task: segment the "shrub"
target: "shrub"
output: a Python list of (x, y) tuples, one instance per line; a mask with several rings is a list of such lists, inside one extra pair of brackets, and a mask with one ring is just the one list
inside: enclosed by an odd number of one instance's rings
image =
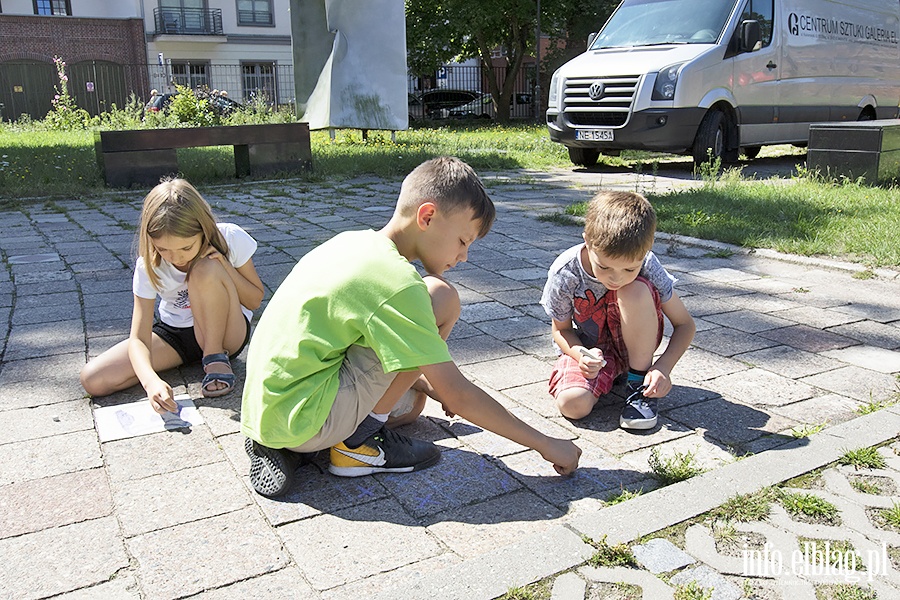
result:
[(55, 55), (53, 59), (57, 72), (59, 83), (55, 88), (57, 92), (51, 101), (52, 108), (44, 120), (45, 127), (52, 130), (63, 130), (84, 129), (91, 124), (92, 119), (88, 112), (83, 109), (78, 108), (68, 90), (68, 77), (65, 70), (67, 64), (59, 57)]

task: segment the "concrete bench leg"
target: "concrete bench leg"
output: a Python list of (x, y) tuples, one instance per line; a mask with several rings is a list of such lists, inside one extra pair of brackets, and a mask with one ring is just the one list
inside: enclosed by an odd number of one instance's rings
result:
[(249, 149), (249, 145), (234, 145), (235, 171), (235, 176), (238, 178), (242, 178), (248, 176), (251, 171), (251, 162)]
[(282, 143), (269, 143), (242, 145), (235, 145), (235, 153), (236, 175), (242, 177), (252, 172), (254, 175), (283, 170), (296, 170), (300, 168), (308, 168), (311, 163), (311, 155), (309, 145), (301, 142), (284, 142)]
[(149, 186), (156, 186), (162, 177), (178, 173), (177, 157), (175, 149), (133, 151), (121, 152), (103, 152), (103, 163), (104, 173), (107, 184), (112, 187), (128, 187), (134, 183)]

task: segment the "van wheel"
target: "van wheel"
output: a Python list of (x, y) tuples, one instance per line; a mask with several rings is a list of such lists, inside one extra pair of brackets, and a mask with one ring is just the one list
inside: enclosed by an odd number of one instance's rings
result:
[(756, 158), (759, 154), (761, 150), (761, 146), (748, 146), (741, 149), (741, 151), (748, 160), (752, 160)]
[(728, 117), (720, 110), (711, 110), (703, 118), (697, 132), (693, 147), (693, 157), (695, 165), (699, 166), (709, 161), (718, 159), (723, 162), (729, 162), (730, 155), (736, 154), (727, 150), (728, 130)]
[(575, 165), (588, 167), (593, 166), (597, 163), (600, 153), (598, 150), (588, 148), (568, 147), (568, 151), (570, 159)]
[(858, 117), (857, 121), (865, 121), (876, 120), (876, 115), (874, 109), (868, 106), (863, 109)]

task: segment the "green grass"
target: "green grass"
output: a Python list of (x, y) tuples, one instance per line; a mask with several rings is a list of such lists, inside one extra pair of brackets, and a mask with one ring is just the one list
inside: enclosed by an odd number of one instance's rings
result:
[(608, 566), (634, 566), (637, 564), (634, 556), (628, 545), (623, 543), (615, 545), (610, 545), (606, 540), (606, 535), (598, 541), (593, 540), (584, 535), (581, 540), (595, 548), (595, 552), (587, 561), (589, 565), (597, 567)]
[(897, 404), (900, 399), (900, 394), (894, 393), (889, 399), (881, 400), (871, 400), (860, 406), (855, 409), (855, 412), (860, 415), (866, 415)]
[(758, 521), (766, 519), (770, 513), (774, 492), (773, 488), (765, 488), (754, 493), (739, 495), (732, 497), (719, 507), (712, 511), (711, 516), (717, 519), (742, 522)]
[(793, 185), (760, 182), (750, 183), (738, 180), (728, 180), (721, 185), (703, 187), (653, 199), (662, 231), (736, 244), (741, 246), (771, 248), (779, 251), (804, 255), (841, 255), (875, 265), (900, 265), (900, 251), (893, 238), (900, 225), (900, 188), (883, 189), (859, 185), (853, 182), (832, 183), (810, 176), (796, 179)]
[(846, 451), (839, 460), (839, 463), (843, 465), (851, 465), (857, 468), (865, 468), (880, 469), (885, 468), (886, 464), (885, 460), (875, 447), (864, 447)]
[(694, 453), (690, 451), (683, 453), (675, 451), (672, 456), (666, 457), (661, 456), (658, 448), (652, 448), (648, 463), (654, 477), (663, 485), (668, 485), (691, 478), (706, 471), (697, 464)]
[(551, 586), (552, 582), (549, 578), (523, 587), (515, 587), (511, 588), (503, 595), (498, 598), (498, 600), (546, 600), (550, 598), (551, 594)]
[(881, 487), (877, 484), (862, 480), (851, 480), (850, 484), (852, 488), (864, 494), (879, 495), (882, 493)]
[(882, 509), (881, 508), (880, 515), (886, 523), (896, 528), (900, 528), (900, 505), (895, 502), (892, 502), (892, 508)]
[(686, 584), (679, 585), (674, 592), (674, 600), (711, 600), (713, 592), (713, 589), (706, 589), (701, 586), (695, 581), (691, 581)]
[[(650, 194), (649, 198), (656, 209), (660, 231), (729, 243), (748, 248), (767, 248), (792, 254), (835, 256), (872, 266), (900, 266), (900, 247), (895, 242), (895, 232), (900, 229), (900, 187), (871, 187), (848, 181), (829, 181), (808, 173), (796, 178), (792, 184), (770, 181), (746, 180), (728, 173), (718, 183), (707, 183), (697, 188), (663, 195)], [(571, 206), (567, 213), (575, 216), (584, 215), (585, 205), (581, 203)]]
[[(366, 141), (358, 130), (339, 130), (333, 142), (326, 131), (311, 132), (313, 170), (309, 173), (286, 173), (282, 175), (318, 181), (344, 178), (367, 174), (402, 177), (429, 157), (449, 154), (459, 156), (480, 172), (526, 168), (541, 170), (570, 164), (564, 147), (549, 140), (544, 126), (522, 124), (510, 126), (454, 124), (438, 128), (419, 128), (397, 132), (393, 143), (389, 132), (370, 132)], [(97, 194), (106, 190), (95, 159), (93, 131), (48, 131), (37, 128), (30, 129), (15, 125), (0, 125), (0, 201), (33, 196), (81, 196)], [(199, 185), (234, 180), (233, 154), (230, 146), (178, 150), (179, 167), (186, 178)]]
[[(900, 230), (900, 187), (865, 186), (852, 181), (831, 181), (802, 170), (794, 182), (744, 180), (738, 171), (730, 170), (719, 176), (710, 168), (695, 175), (702, 182), (698, 188), (666, 194), (647, 192), (657, 211), (660, 231), (731, 243), (748, 248), (768, 248), (796, 254), (835, 256), (861, 263), (866, 267), (857, 278), (874, 276), (874, 266), (900, 266), (900, 246), (894, 242), (895, 231)], [(545, 126), (534, 124), (499, 125), (493, 124), (451, 123), (438, 127), (420, 127), (398, 132), (393, 142), (389, 132), (373, 131), (364, 141), (359, 130), (339, 130), (333, 142), (326, 131), (311, 132), (313, 170), (308, 173), (281, 173), (286, 177), (316, 182), (366, 175), (401, 177), (428, 158), (451, 153), (469, 162), (478, 172), (526, 169), (541, 171), (556, 168), (572, 168), (564, 146), (550, 142)], [(107, 191), (95, 159), (92, 130), (51, 131), (41, 124), (0, 124), (0, 207), (29, 197), (87, 197)], [(231, 147), (178, 150), (179, 165), (184, 176), (199, 185), (234, 181)], [(627, 151), (621, 158), (601, 157), (602, 165), (652, 175), (669, 156)], [(98, 127), (121, 128), (135, 122), (122, 119), (105, 118)], [(541, 219), (568, 223), (572, 220), (550, 215)], [(574, 205), (568, 214), (583, 213), (584, 205)]]
[(781, 491), (778, 498), (781, 503), (787, 512), (793, 516), (804, 516), (813, 519), (834, 523), (839, 519), (839, 511), (836, 506), (820, 497), (813, 494), (797, 493)]
[(792, 437), (800, 439), (809, 437), (825, 429), (827, 425), (827, 421), (816, 424), (808, 424), (796, 426), (790, 430), (790, 434)]
[(817, 488), (821, 488), (823, 480), (822, 475), (823, 468), (820, 468), (800, 475), (783, 482), (782, 487), (809, 489)]
[(817, 600), (876, 600), (878, 597), (874, 589), (870, 586), (863, 587), (857, 584), (845, 583), (840, 583), (836, 584), (823, 584), (816, 587), (816, 596)]
[(625, 489), (609, 496), (604, 502), (608, 505), (613, 505), (628, 501), (641, 495), (644, 489), (642, 488), (635, 492)]
[(829, 565), (836, 569), (864, 570), (865, 568), (861, 558), (850, 541), (844, 540), (827, 540), (801, 537), (797, 539), (800, 551), (809, 561), (821, 565)]

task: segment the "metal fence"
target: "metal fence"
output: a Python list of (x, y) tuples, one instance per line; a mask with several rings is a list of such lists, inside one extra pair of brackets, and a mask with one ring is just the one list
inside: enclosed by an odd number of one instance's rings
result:
[[(247, 62), (237, 65), (212, 64), (208, 62), (166, 61), (162, 64), (121, 64), (99, 61), (86, 61), (66, 65), (67, 88), (78, 106), (92, 115), (96, 115), (116, 107), (121, 108), (127, 104), (132, 94), (143, 103), (149, 99), (153, 90), (163, 93), (176, 92), (176, 84), (196, 89), (205, 88), (227, 92), (228, 96), (240, 102), (248, 102), (255, 94), (263, 94), (269, 104), (288, 105), (293, 103), (295, 94), (293, 67), (270, 62)], [(15, 120), (25, 113), (34, 119), (42, 119), (52, 108), (51, 102), (60, 83), (54, 64), (35, 61), (13, 61), (0, 63), (0, 103), (3, 107), (0, 117), (5, 120)]]
[[(160, 64), (121, 64), (99, 61), (87, 61), (67, 64), (68, 89), (78, 106), (93, 115), (126, 106), (132, 94), (141, 102), (147, 101), (154, 89), (160, 93), (175, 92), (175, 83), (194, 89), (203, 88), (225, 91), (229, 97), (244, 103), (257, 94), (263, 93), (267, 102), (277, 105), (293, 105), (295, 95), (293, 65), (261, 62), (224, 65), (200, 61), (167, 61)], [(51, 102), (59, 85), (59, 79), (53, 64), (39, 61), (8, 61), (0, 64), (0, 120), (17, 120), (22, 114), (41, 120), (52, 108)], [(471, 91), (479, 95), (487, 94), (490, 88), (480, 67), (454, 65), (443, 68), (430, 77), (409, 77), (408, 91), (412, 96), (436, 89), (458, 89)], [(525, 66), (517, 76), (510, 114), (518, 118), (532, 118), (533, 67)], [(498, 68), (494, 76), (503, 78), (503, 70)], [(494, 117), (493, 111), (485, 107), (484, 114)]]
[[(483, 96), (490, 93), (490, 87), (481, 66), (459, 65), (447, 65), (438, 70), (432, 77), (410, 77), (408, 91), (411, 95), (420, 96), (437, 89), (458, 90), (471, 91)], [(534, 82), (534, 65), (524, 65), (517, 74), (509, 112), (513, 118), (528, 119), (535, 119), (533, 102)], [(471, 116), (487, 116), (493, 118), (496, 112), (490, 105), (490, 97), (480, 104)], [(505, 67), (493, 67), (493, 75), (502, 86), (505, 76)]]

